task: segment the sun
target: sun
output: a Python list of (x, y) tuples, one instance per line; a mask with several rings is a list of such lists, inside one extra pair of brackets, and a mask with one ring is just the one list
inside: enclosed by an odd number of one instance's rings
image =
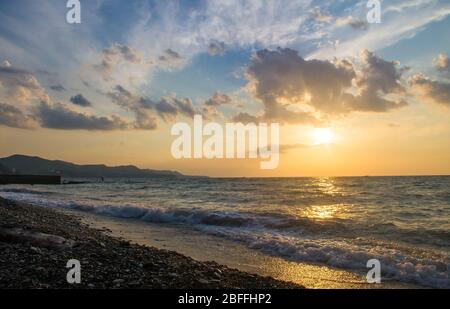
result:
[(319, 128), (321, 129), (316, 129), (313, 131), (312, 136), (315, 145), (331, 144), (333, 142), (334, 138), (334, 134), (331, 129), (327, 128)]

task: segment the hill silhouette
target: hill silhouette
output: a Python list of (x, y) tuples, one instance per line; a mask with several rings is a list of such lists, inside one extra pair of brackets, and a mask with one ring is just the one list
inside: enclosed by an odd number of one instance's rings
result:
[(37, 157), (22, 155), (13, 155), (9, 157), (0, 158), (0, 173), (12, 173), (20, 175), (60, 175), (64, 177), (78, 177), (82, 178), (95, 177), (111, 177), (115, 178), (124, 177), (136, 178), (159, 177), (167, 177), (184, 176), (180, 173), (175, 171), (160, 170), (142, 169), (132, 165), (111, 167), (104, 165), (78, 165), (73, 163), (57, 160), (49, 160)]

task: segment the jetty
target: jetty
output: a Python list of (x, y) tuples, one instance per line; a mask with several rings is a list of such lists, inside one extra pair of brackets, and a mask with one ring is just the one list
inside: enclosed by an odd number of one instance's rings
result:
[(46, 185), (60, 185), (61, 183), (61, 176), (36, 175), (0, 175), (0, 185), (11, 184), (24, 184), (39, 185), (37, 184)]

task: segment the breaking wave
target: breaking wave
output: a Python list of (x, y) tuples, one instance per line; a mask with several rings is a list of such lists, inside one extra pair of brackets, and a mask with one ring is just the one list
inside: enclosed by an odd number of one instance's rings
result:
[[(179, 208), (171, 207), (151, 208), (134, 204), (112, 203), (89, 200), (47, 199), (42, 192), (37, 193), (32, 190), (18, 189), (0, 191), (0, 195), (6, 198), (32, 203), (48, 207), (72, 209), (121, 218), (131, 218), (153, 223), (184, 224), (206, 233), (247, 244), (248, 247), (290, 260), (319, 263), (363, 273), (367, 271), (366, 264), (369, 259), (379, 259), (382, 265), (382, 275), (384, 280), (395, 280), (438, 288), (450, 288), (450, 255), (444, 252), (429, 252), (417, 250), (378, 239), (360, 238), (355, 230), (356, 222), (342, 222), (338, 221), (320, 222), (305, 218), (295, 218), (286, 214), (262, 213), (250, 213), (194, 208)], [(380, 227), (385, 231), (389, 229), (400, 231), (394, 224), (385, 224)], [(443, 243), (448, 244), (448, 231), (442, 230), (438, 236), (443, 237)], [(405, 235), (411, 236), (412, 231), (407, 231)]]

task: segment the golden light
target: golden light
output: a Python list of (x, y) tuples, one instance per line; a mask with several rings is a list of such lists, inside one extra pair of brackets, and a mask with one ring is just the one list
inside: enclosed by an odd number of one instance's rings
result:
[(321, 128), (319, 129), (315, 129), (312, 134), (312, 139), (313, 137), (314, 144), (319, 145), (326, 144), (330, 144), (332, 143), (334, 139), (334, 135), (332, 131), (330, 129), (326, 128)]

